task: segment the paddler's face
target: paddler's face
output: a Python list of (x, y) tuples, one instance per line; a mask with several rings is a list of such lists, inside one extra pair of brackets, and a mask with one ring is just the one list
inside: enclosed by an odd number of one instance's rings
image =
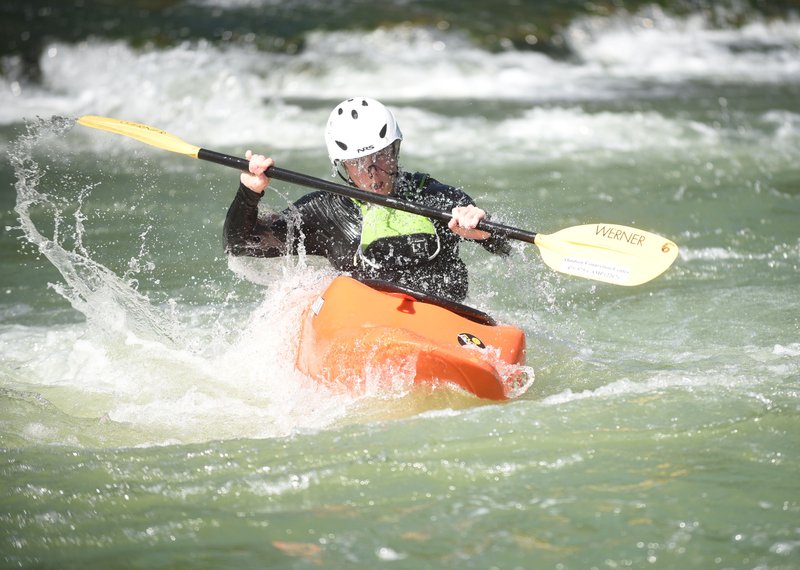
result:
[(398, 160), (399, 144), (395, 143), (370, 155), (354, 159), (341, 160), (351, 179), (360, 189), (380, 194), (387, 195), (392, 193), (398, 172)]

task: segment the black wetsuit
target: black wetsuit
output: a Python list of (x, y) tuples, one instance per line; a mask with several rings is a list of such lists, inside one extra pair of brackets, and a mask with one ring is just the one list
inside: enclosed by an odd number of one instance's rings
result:
[[(459, 245), (463, 238), (450, 231), (446, 224), (437, 220), (432, 220), (439, 239), (440, 251), (432, 260), (424, 259), (400, 267), (390, 259), (376, 268), (359, 261), (358, 252), (360, 247), (362, 212), (360, 207), (353, 199), (325, 192), (314, 192), (304, 196), (282, 212), (259, 216), (258, 205), (261, 195), (241, 185), (228, 211), (224, 226), (225, 248), (227, 253), (238, 256), (271, 257), (302, 253), (326, 257), (335, 268), (359, 278), (386, 280), (434, 295), (460, 301), (466, 297), (468, 286), (467, 268), (459, 256)], [(461, 190), (441, 183), (423, 174), (401, 173), (397, 181), (395, 196), (448, 212), (454, 207), (474, 204), (473, 200)], [(487, 251), (506, 256), (511, 248), (505, 237), (494, 235), (487, 239), (478, 241)]]

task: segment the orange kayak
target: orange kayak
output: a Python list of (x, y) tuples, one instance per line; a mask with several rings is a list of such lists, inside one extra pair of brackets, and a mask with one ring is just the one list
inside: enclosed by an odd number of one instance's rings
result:
[(525, 337), (523, 331), (515, 327), (495, 324), (488, 315), (470, 307), (428, 296), (385, 282), (363, 283), (347, 276), (339, 276), (307, 310), (303, 318), (297, 361), (297, 369), (330, 388), (359, 394), (376, 384), (390, 387), (397, 378), (408, 378), (415, 384), (441, 385), (452, 384), (481, 398), (496, 400), (507, 399), (529, 382), (524, 366), (525, 357)]

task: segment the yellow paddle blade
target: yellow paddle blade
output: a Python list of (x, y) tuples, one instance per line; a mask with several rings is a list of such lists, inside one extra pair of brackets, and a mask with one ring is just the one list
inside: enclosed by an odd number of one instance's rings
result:
[(188, 143), (173, 135), (159, 129), (144, 124), (106, 117), (89, 115), (78, 118), (77, 122), (81, 125), (110, 132), (132, 138), (161, 149), (190, 156), (196, 158), (200, 147)]
[(537, 234), (535, 244), (539, 246), (542, 257), (546, 264), (559, 272), (609, 283), (628, 286), (638, 285), (654, 279), (672, 265), (680, 250), (675, 243), (656, 234), (625, 226), (605, 223), (569, 227), (549, 235)]

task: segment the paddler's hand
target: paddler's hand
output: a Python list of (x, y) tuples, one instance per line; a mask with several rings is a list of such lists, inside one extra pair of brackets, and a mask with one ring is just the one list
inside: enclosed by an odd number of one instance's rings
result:
[(263, 193), (271, 181), (264, 172), (274, 165), (274, 160), (263, 155), (253, 154), (251, 150), (247, 150), (245, 157), (249, 162), (249, 170), (241, 172), (240, 179), (242, 184), (251, 190), (259, 194)]
[(449, 229), (463, 238), (475, 240), (483, 240), (489, 238), (491, 234), (484, 231), (475, 229), (480, 221), (486, 217), (485, 211), (473, 205), (453, 208), (451, 212), (452, 217), (448, 224)]

